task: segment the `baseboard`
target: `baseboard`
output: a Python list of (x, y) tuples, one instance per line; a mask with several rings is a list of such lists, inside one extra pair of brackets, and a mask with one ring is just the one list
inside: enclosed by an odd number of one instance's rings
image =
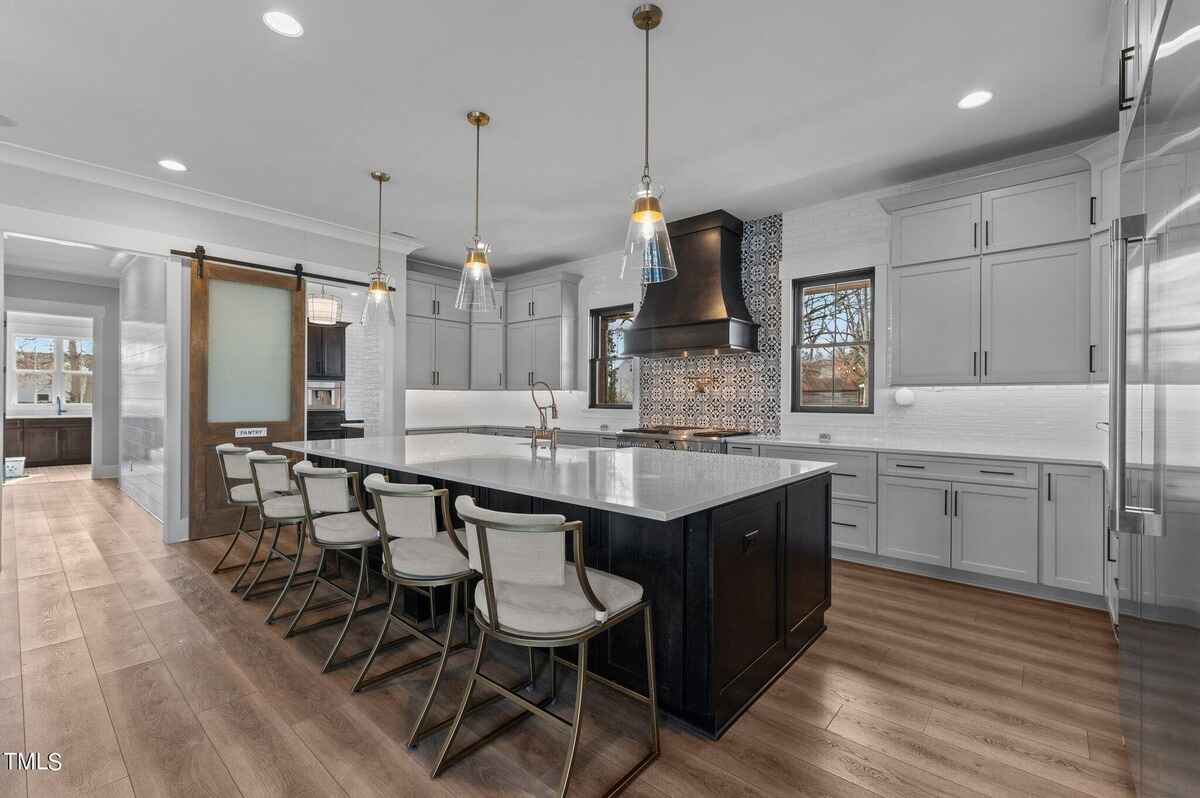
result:
[(100, 465), (92, 464), (92, 479), (114, 479), (120, 476), (120, 465)]
[(833, 558), (866, 565), (989, 589), (1077, 606), (1108, 611), (1103, 596), (1095, 595), (1037, 584), (1026, 583), (939, 566), (920, 563), (834, 547), (832, 551)]

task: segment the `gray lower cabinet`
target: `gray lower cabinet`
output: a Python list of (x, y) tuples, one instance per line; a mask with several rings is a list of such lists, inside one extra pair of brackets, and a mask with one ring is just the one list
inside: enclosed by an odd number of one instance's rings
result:
[(1103, 594), (1104, 550), (1103, 503), (1103, 474), (1100, 468), (1072, 466), (1045, 465), (1041, 489), (1041, 584), (1095, 594)]
[(558, 438), (560, 444), (567, 445), (589, 447), (597, 447), (601, 444), (599, 440), (600, 436), (596, 434), (573, 432), (560, 432)]
[(843, 548), (875, 554), (877, 550), (876, 521), (876, 505), (872, 503), (839, 499), (831, 500), (831, 513), (832, 545)]
[(951, 565), (951, 521), (949, 502), (951, 483), (940, 481), (888, 476), (880, 476), (879, 481), (879, 504), (878, 553), (882, 555), (947, 567)]
[(979, 362), (979, 277), (980, 273), (979, 258), (972, 258), (893, 268), (889, 271), (891, 328), (891, 384), (939, 385), (978, 384), (981, 366)]
[(470, 347), (470, 389), (475, 390), (499, 390), (505, 387), (504, 371), (505, 365), (504, 353), (505, 329), (502, 324), (472, 324), (470, 328), (471, 332)]
[(619, 440), (617, 436), (613, 435), (601, 435), (599, 438), (599, 446), (606, 448), (619, 448)]
[(951, 567), (1026, 582), (1038, 582), (1038, 497), (1035, 489), (953, 483), (951, 487)]
[(834, 497), (871, 502), (876, 501), (877, 454), (872, 451), (841, 450), (819, 447), (802, 447), (787, 445), (764, 444), (759, 446), (759, 456), (836, 463), (832, 473), (832, 493)]

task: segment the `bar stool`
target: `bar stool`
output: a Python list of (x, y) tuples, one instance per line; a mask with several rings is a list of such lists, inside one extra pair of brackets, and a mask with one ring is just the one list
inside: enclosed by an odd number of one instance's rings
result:
[[(448, 755), (468, 708), (473, 689), (480, 681), (524, 710), (518, 718), (531, 713), (572, 730), (560, 783), (559, 796), (566, 795), (580, 733), (584, 693), (588, 680), (598, 681), (648, 706), (652, 751), (614, 784), (607, 794), (612, 795), (627, 787), (641, 771), (658, 757), (659, 745), (651, 612), (639, 583), (585, 566), (581, 521), (566, 522), (562, 515), (533, 515), (496, 512), (477, 507), (470, 497), (459, 495), (454, 506), (467, 525), (470, 565), (484, 576), (475, 591), (475, 618), (481, 632), (470, 676), (452, 726), (431, 773), (436, 778), (447, 765), (509, 729), (517, 719), (504, 723), (452, 757)], [(554, 698), (557, 691), (557, 664), (564, 664), (577, 670), (577, 686), (573, 720), (567, 720), (545, 709), (548, 702), (534, 703), (480, 672), (480, 666), (489, 638), (520, 646), (550, 649)], [(643, 695), (588, 671), (587, 640), (640, 613), (643, 617), (648, 692)], [(573, 664), (555, 657), (555, 647), (576, 645), (578, 661)], [(561, 533), (571, 532), (574, 564), (566, 563)]]
[[(295, 464), (293, 472), (299, 485), (308, 540), (320, 550), (320, 556), (306, 595), (284, 634), (284, 638), (341, 622), (342, 627), (322, 667), (322, 674), (368, 655), (368, 649), (335, 661), (337, 653), (354, 619), (360, 615), (383, 608), (384, 603), (358, 610), (364, 587), (370, 592), (368, 568), (370, 547), (379, 542), (380, 535), (362, 500), (357, 473), (341, 468), (320, 468), (307, 461)], [(323, 575), (327, 556), (331, 551), (336, 555), (357, 550), (358, 571), (355, 589), (352, 593)], [(303, 626), (298, 625), (306, 610), (331, 606), (349, 600), (350, 608), (344, 618), (336, 616)], [(330, 601), (310, 606), (317, 588), (321, 584), (339, 595)]]
[[(273, 535), (262, 564), (241, 596), (244, 601), (270, 593), (271, 587), (255, 591), (272, 559), (281, 559), (290, 563), (291, 567), (286, 577), (266, 580), (263, 584), (284, 582), (265, 620), (268, 625), (277, 620), (275, 614), (287, 593), (294, 587), (303, 586), (295, 583), (296, 576), (311, 575), (312, 571), (300, 572), (304, 546), (302, 526), (306, 519), (301, 495), (291, 491), (293, 483), (290, 477), (288, 457), (255, 450), (247, 455), (259, 511), (264, 526), (268, 523), (273, 524)], [(297, 549), (294, 556), (281, 551), (277, 546), (281, 530), (284, 526), (295, 526), (297, 534)]]
[[(231, 505), (241, 507), (241, 515), (228, 547), (211, 571), (215, 574), (234, 569), (241, 569), (230, 590), (235, 592), (250, 566), (259, 562), (255, 559), (262, 541), (263, 527), (261, 523), (256, 536), (252, 531), (243, 529), (248, 509), (258, 505), (252, 482), (247, 456), (252, 450), (247, 447), (240, 447), (231, 443), (222, 443), (215, 447), (226, 500)], [(242, 535), (249, 537), (254, 543), (252, 554), (243, 564), (223, 565)]]
[[(422, 484), (389, 483), (382, 474), (371, 474), (362, 483), (373, 498), (382, 541), (383, 573), (391, 593), (386, 614), (377, 639), (352, 689), (357, 692), (397, 676), (417, 670), (438, 660), (433, 683), (408, 740), (408, 747), (414, 747), (423, 738), (449, 725), (451, 717), (426, 729), (422, 727), (437, 694), (449, 655), (466, 648), (470, 641), (469, 621), (465, 621), (466, 643), (453, 644), (454, 624), (461, 590), (469, 607), (468, 582), (476, 575), (470, 568), (467, 551), (454, 528), (450, 511), (448, 490)], [(407, 620), (394, 615), (397, 601), (405, 588), (422, 591), (429, 597), (431, 612), (431, 632), (438, 632), (434, 588), (450, 586), (449, 614), (444, 638), (440, 641)], [(369, 670), (379, 651), (394, 647), (418, 638), (439, 650), (369, 677)], [(385, 646), (384, 641), (393, 622), (407, 633)], [(434, 508), (440, 509), (444, 531), (437, 531)]]

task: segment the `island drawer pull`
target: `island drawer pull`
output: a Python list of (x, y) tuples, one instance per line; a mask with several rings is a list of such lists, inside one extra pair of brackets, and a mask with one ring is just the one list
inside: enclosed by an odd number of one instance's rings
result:
[(895, 464), (895, 468), (900, 468), (918, 470), (923, 470), (927, 467), (923, 465), (914, 465), (899, 463)]
[(994, 475), (1011, 476), (1015, 476), (1015, 472), (1011, 471), (1004, 471), (983, 469), (979, 469), (979, 473), (984, 474)]
[(857, 474), (837, 472), (832, 472), (833, 477), (834, 476), (848, 478), (857, 478)]
[(853, 528), (857, 528), (858, 525), (856, 524), (844, 522), (833, 521), (832, 524), (836, 526), (848, 527)]
[(744, 534), (742, 540), (742, 549), (744, 553), (755, 543), (760, 531), (759, 529), (754, 529)]

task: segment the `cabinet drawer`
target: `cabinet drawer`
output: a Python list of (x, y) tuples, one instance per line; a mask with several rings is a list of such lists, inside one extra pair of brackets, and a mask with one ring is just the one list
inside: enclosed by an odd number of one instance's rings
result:
[(747, 456), (758, 456), (760, 448), (756, 445), (744, 444), (727, 444), (727, 454), (735, 454)]
[(613, 435), (609, 436), (603, 435), (599, 437), (599, 446), (606, 448), (619, 448), (619, 440), (617, 436)]
[(872, 553), (877, 553), (876, 514), (876, 505), (871, 503), (838, 499), (833, 499), (831, 503), (832, 521), (832, 542), (834, 546)]
[(1036, 463), (1009, 461), (883, 454), (880, 463), (880, 472), (884, 474), (982, 484), (1035, 488), (1038, 484), (1038, 467)]
[(821, 447), (804, 447), (777, 445), (760, 445), (759, 456), (837, 463), (832, 473), (832, 494), (834, 498), (867, 501), (876, 501), (877, 454), (873, 452), (828, 449)]
[(560, 432), (558, 438), (560, 444), (567, 445), (587, 447), (595, 447), (599, 446), (599, 436), (594, 434), (571, 432)]

